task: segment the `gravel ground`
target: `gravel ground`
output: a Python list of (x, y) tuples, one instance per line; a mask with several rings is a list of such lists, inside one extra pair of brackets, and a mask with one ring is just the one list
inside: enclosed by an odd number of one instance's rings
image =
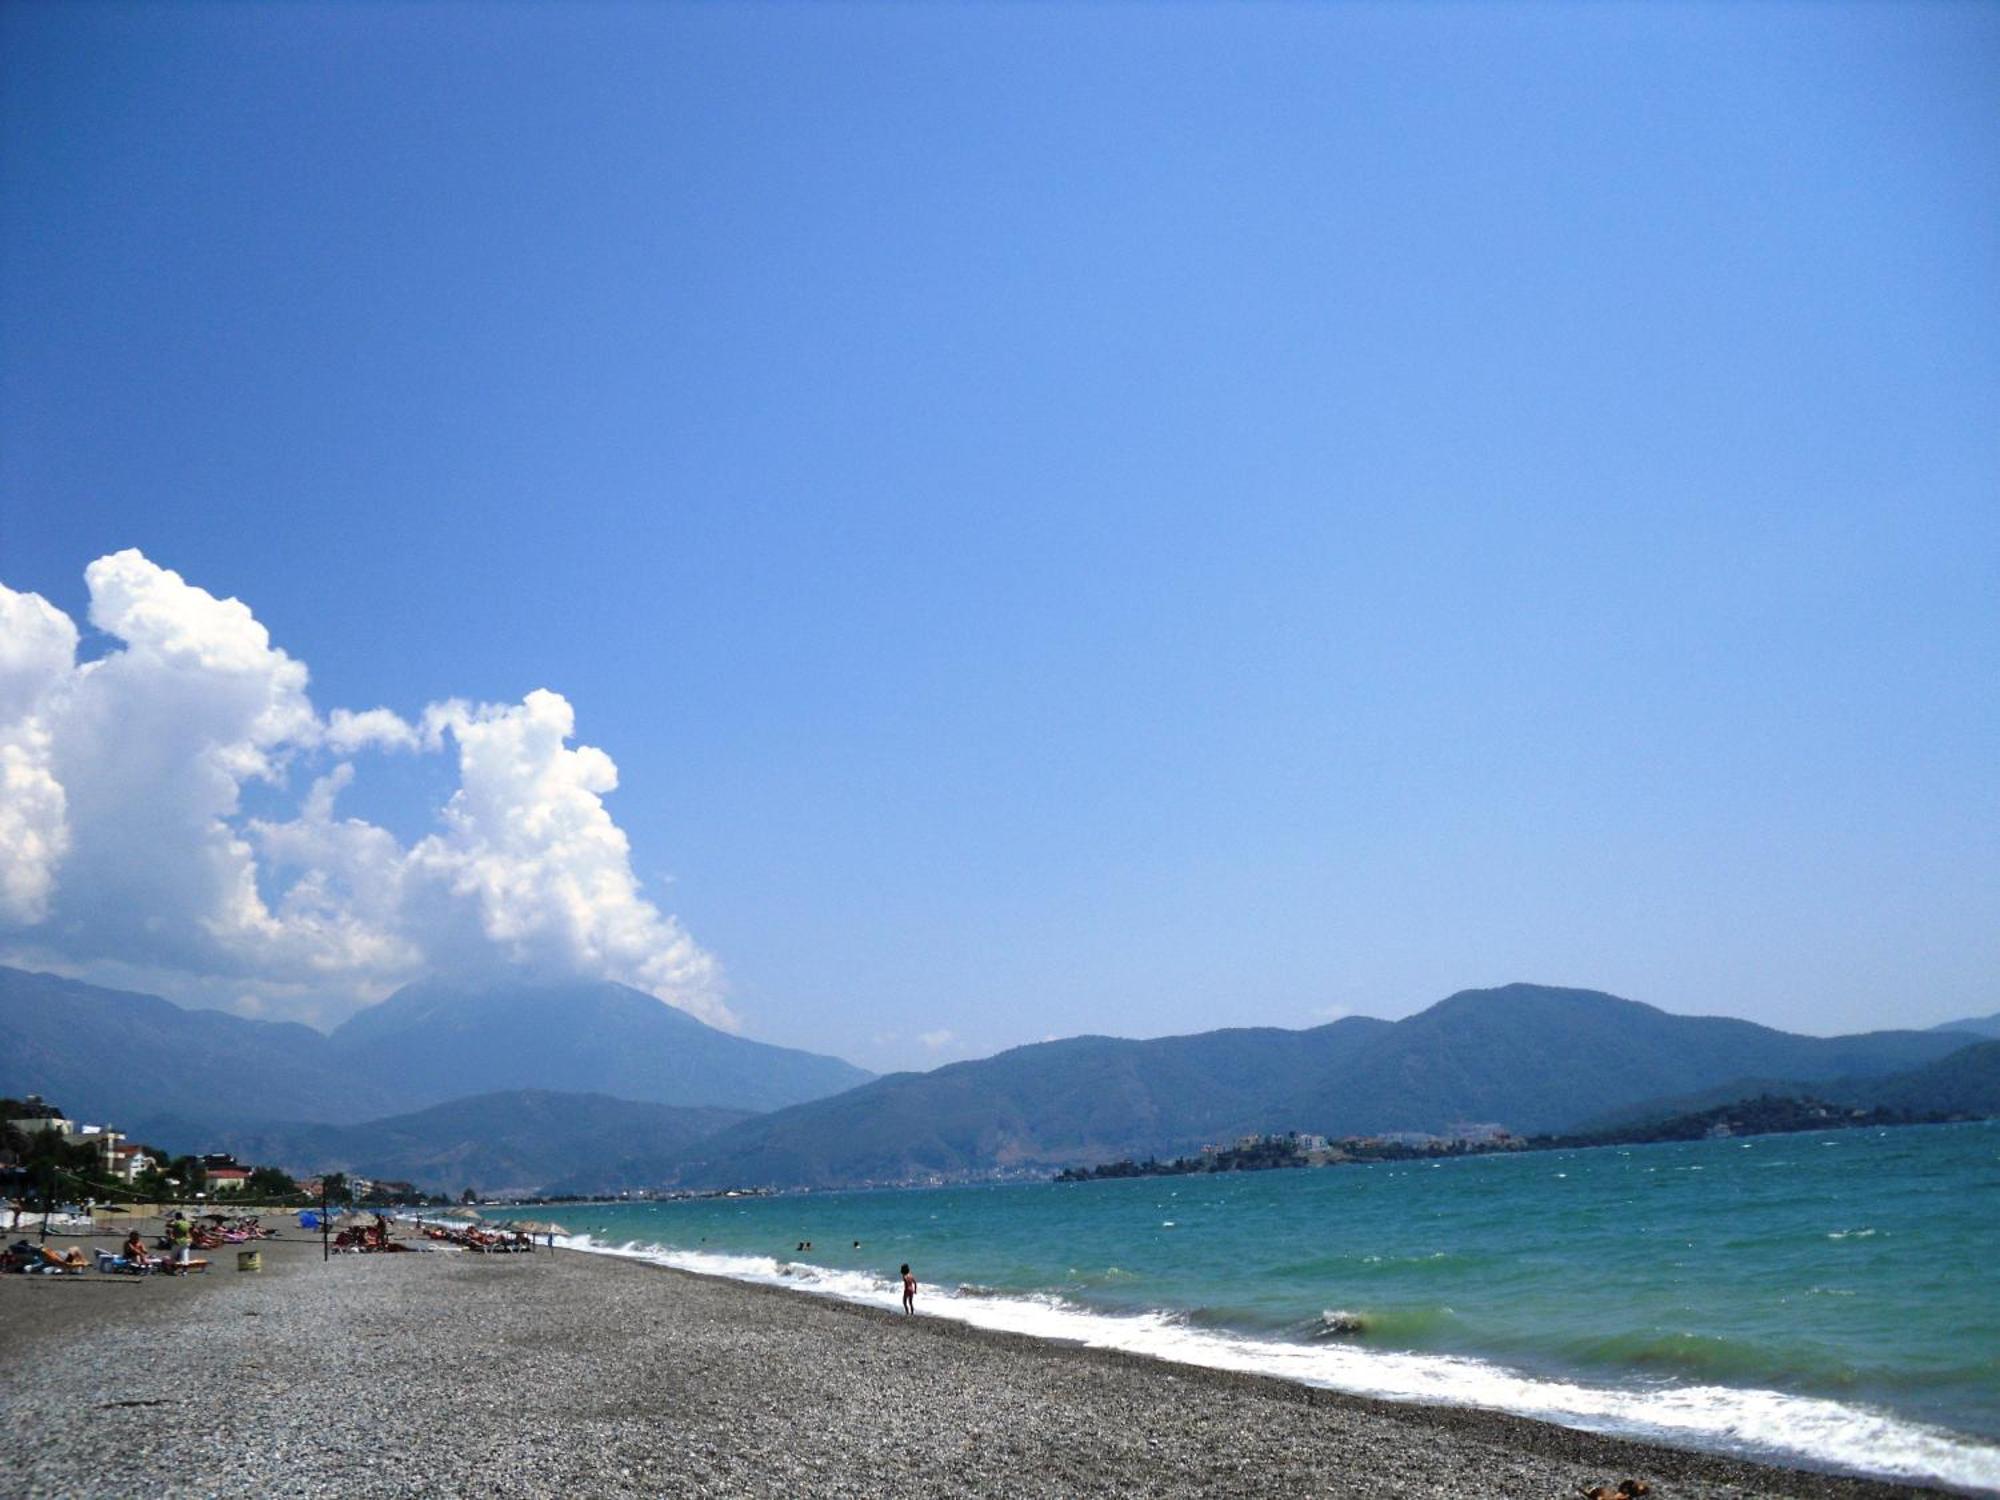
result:
[(0, 1494), (43, 1496), (286, 1494), (290, 1495), (1213, 1496), (1575, 1497), (1580, 1487), (1640, 1477), (1664, 1500), (1730, 1496), (1886, 1497), (1914, 1490), (1631, 1444), (1496, 1414), (1383, 1403), (1005, 1335), (583, 1254), (344, 1256), (322, 1265), (318, 1242), (267, 1242), (262, 1275), (238, 1275), (227, 1253), (204, 1278), (0, 1277)]

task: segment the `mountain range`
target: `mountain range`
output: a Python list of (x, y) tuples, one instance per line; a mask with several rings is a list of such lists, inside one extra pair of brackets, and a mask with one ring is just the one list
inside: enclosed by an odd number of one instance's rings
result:
[(465, 985), (422, 983), (404, 988), (326, 1035), (299, 1024), (249, 1020), (215, 1011), (184, 1009), (158, 997), (105, 989), (59, 977), (0, 967), (0, 1094), (42, 1093), (79, 1117), (115, 1120), (134, 1134), (168, 1121), (209, 1126), (284, 1121), (340, 1122), (373, 1119), (479, 1094), (515, 1090), (597, 1092), (636, 1102), (740, 1111), (768, 1110), (851, 1088), (874, 1075), (838, 1059), (749, 1040), (720, 1031), (637, 990), (611, 983)]
[(1880, 1107), (1918, 1113), (1950, 1113), (1985, 1117), (2000, 1113), (2000, 1039), (1967, 1046), (1921, 1068), (1875, 1080), (1845, 1080), (1830, 1096), (1837, 1102)]
[(205, 1143), (206, 1149), (230, 1152), (242, 1160), (279, 1166), (298, 1174), (337, 1171), (440, 1188), (456, 1194), (468, 1188), (489, 1196), (615, 1193), (634, 1185), (661, 1182), (676, 1172), (681, 1151), (694, 1141), (747, 1118), (744, 1111), (631, 1102), (593, 1093), (518, 1090), (481, 1094), (402, 1115), (355, 1124), (282, 1123), (214, 1128), (166, 1118), (148, 1126), (149, 1133), (168, 1141)]
[(647, 994), (616, 983), (474, 985), (434, 981), (410, 985), (350, 1019), (330, 1035), (331, 1052), (345, 1074), (366, 1076), (407, 1102), (441, 1101), (469, 1094), (524, 1089), (596, 1092), (634, 1101), (761, 1112), (847, 1090), (875, 1076), (840, 1059), (748, 1040), (719, 1030)]
[(1525, 984), (1461, 992), (1397, 1023), (1355, 1016), (1303, 1031), (1246, 1027), (1147, 1040), (1086, 1036), (1019, 1047), (985, 1059), (878, 1078), (839, 1060), (732, 1037), (622, 985), (430, 982), (408, 987), (326, 1036), (302, 1026), (254, 1021), (0, 967), (0, 1094), (42, 1093), (72, 1111), (174, 1150), (221, 1150), (292, 1169), (340, 1169), (436, 1187), (590, 1192), (653, 1186), (830, 1186), (1026, 1172), (1190, 1149), (1242, 1135), (1292, 1129), (1333, 1135), (1442, 1130), (1457, 1122), (1497, 1122), (1518, 1133), (1565, 1131), (1686, 1111), (1766, 1092), (1805, 1093), (1911, 1109), (2000, 1110), (2000, 1067), (1982, 1055), (1977, 1022), (1820, 1039), (1728, 1018), (1680, 1016), (1599, 992)]
[(1943, 1023), (1933, 1029), (1941, 1031), (1968, 1033), (1989, 1038), (2000, 1038), (2000, 1012), (1983, 1017), (1969, 1018)]
[(1598, 992), (1517, 984), (1460, 993), (1398, 1023), (1352, 1017), (1307, 1031), (1241, 1030), (1141, 1041), (1089, 1037), (1037, 1044), (919, 1074), (894, 1074), (848, 1092), (754, 1118), (690, 1146), (680, 1179), (698, 1185), (745, 1182), (824, 1186), (860, 1180), (902, 1181), (1004, 1168), (1044, 1169), (1124, 1157), (1182, 1153), (1245, 1133), (1292, 1129), (1333, 1135), (1445, 1129), (1456, 1121), (1497, 1122), (1520, 1134), (1568, 1129), (1604, 1114), (1614, 1103), (1680, 1096), (1752, 1075), (1810, 1082), (1889, 1075), (1921, 1066), (1967, 1045), (1967, 1037), (1951, 1032), (1887, 1031), (1833, 1038), (1801, 1036), (1731, 1018), (1679, 1016)]
[(2000, 1040), (1986, 1041), (1967, 1036), (1959, 1047), (1934, 1061), (1890, 1074), (1817, 1080), (1763, 1076), (1740, 1076), (1689, 1093), (1621, 1103), (1565, 1129), (1568, 1134), (1590, 1135), (1650, 1124), (1764, 1096), (1819, 1099), (1829, 1103), (1919, 1114), (1956, 1114), (1979, 1116), (2000, 1114)]

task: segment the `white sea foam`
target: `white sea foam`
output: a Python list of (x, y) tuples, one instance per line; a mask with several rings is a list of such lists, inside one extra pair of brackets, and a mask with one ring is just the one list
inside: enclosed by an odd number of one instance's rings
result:
[[(920, 1296), (922, 1311), (987, 1329), (1116, 1350), (1197, 1366), (1273, 1376), (1308, 1385), (1394, 1400), (1497, 1409), (1573, 1427), (1784, 1461), (1803, 1462), (1886, 1477), (1922, 1480), (1973, 1489), (2000, 1490), (2000, 1447), (1855, 1404), (1770, 1391), (1706, 1385), (1602, 1386), (1535, 1376), (1471, 1357), (1374, 1349), (1348, 1342), (1295, 1343), (1191, 1326), (1180, 1315), (1159, 1310), (1126, 1315), (1096, 1312), (1051, 1294), (1000, 1295), (984, 1287), (949, 1294), (933, 1287)], [(882, 1277), (755, 1256), (673, 1249), (633, 1242), (613, 1246), (579, 1234), (559, 1243), (708, 1275), (774, 1286), (892, 1310), (900, 1307), (900, 1286)]]

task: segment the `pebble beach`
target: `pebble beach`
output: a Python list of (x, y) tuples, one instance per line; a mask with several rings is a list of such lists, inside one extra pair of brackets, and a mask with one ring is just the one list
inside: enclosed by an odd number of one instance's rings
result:
[(264, 1241), (261, 1273), (236, 1273), (232, 1254), (194, 1278), (0, 1277), (0, 1440), (7, 1493), (48, 1497), (116, 1494), (858, 1496), (1572, 1496), (1631, 1478), (1661, 1497), (1912, 1495), (1913, 1487), (1771, 1467), (1584, 1433), (1496, 1413), (1387, 1403), (976, 1329), (582, 1253), (342, 1255), (323, 1263), (317, 1240)]

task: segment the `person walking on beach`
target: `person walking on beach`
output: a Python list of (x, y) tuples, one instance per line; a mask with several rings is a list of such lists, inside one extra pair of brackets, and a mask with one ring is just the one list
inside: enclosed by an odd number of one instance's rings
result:
[(193, 1228), (184, 1210), (178, 1211), (168, 1227), (168, 1237), (173, 1250), (175, 1275), (186, 1275), (190, 1268)]
[(909, 1264), (905, 1263), (901, 1266), (902, 1292), (902, 1305), (905, 1315), (912, 1315), (914, 1311), (914, 1300), (917, 1289), (917, 1282)]

